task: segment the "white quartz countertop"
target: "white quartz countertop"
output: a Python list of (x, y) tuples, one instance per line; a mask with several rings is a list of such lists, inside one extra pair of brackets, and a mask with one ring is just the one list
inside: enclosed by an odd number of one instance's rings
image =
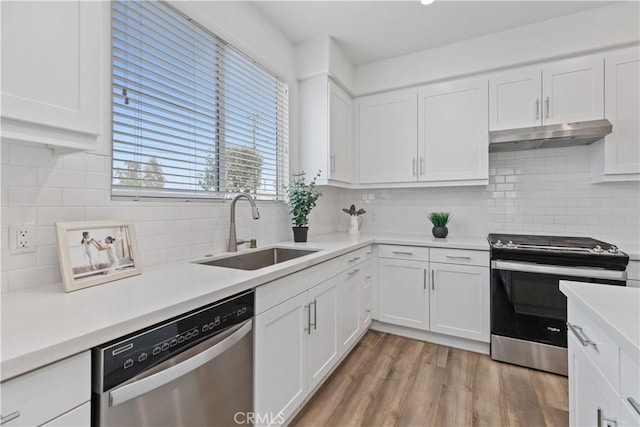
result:
[(587, 313), (624, 351), (638, 363), (640, 363), (640, 288), (635, 288), (603, 285), (579, 282), (560, 281), (560, 290), (566, 295), (568, 299)]
[(4, 380), (64, 358), (221, 299), (296, 272), (373, 243), (481, 250), (490, 250), (485, 237), (435, 239), (429, 235), (384, 234), (351, 236), (345, 233), (310, 236), (308, 243), (281, 242), (270, 246), (318, 249), (317, 253), (254, 271), (248, 271), (209, 266), (183, 261), (144, 268), (140, 275), (68, 293), (64, 293), (62, 284), (31, 288), (20, 292), (3, 294), (1, 304), (0, 379)]

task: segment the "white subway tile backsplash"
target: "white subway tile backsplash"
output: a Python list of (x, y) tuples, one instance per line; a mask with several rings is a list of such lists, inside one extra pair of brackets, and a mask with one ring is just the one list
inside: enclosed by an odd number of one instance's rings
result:
[(47, 225), (54, 224), (58, 222), (81, 221), (85, 219), (84, 214), (84, 208), (80, 207), (37, 207), (37, 218), (36, 225)]
[(79, 188), (84, 188), (85, 173), (83, 171), (59, 169), (43, 168), (38, 168), (38, 186), (43, 187)]
[[(0, 215), (2, 219), (2, 292), (15, 291), (42, 284), (60, 281), (55, 223), (60, 222), (88, 220), (130, 220), (136, 223), (139, 238), (141, 265), (146, 266), (175, 260), (192, 258), (226, 250), (229, 222), (229, 203), (214, 202), (210, 203), (111, 201), (110, 196), (110, 179), (111, 157), (82, 152), (54, 157), (53, 151), (42, 146), (17, 144), (2, 142), (2, 205)], [(257, 237), (260, 245), (292, 238), (289, 223), (288, 208), (281, 204), (260, 203), (261, 219), (257, 221), (250, 220), (250, 211), (238, 204), (238, 217), (243, 237)], [(32, 254), (9, 255), (7, 232), (10, 224), (34, 223), (36, 252)]]
[(84, 184), (85, 188), (94, 189), (110, 190), (110, 173), (102, 172), (98, 172), (88, 171), (83, 173), (85, 174)]
[[(369, 190), (362, 192), (355, 190), (340, 190), (337, 197), (339, 207), (360, 199), (368, 212), (365, 216), (365, 231), (407, 231), (409, 225), (414, 229), (429, 232), (430, 228), (426, 224), (425, 213), (430, 210), (448, 210), (455, 213), (449, 227), (451, 235), (482, 235), (489, 232), (505, 231), (509, 232), (584, 235), (620, 244), (631, 243), (638, 244), (640, 235), (640, 186), (638, 182), (595, 185), (590, 184), (590, 160), (588, 147), (568, 147), (555, 149), (535, 150), (490, 154), (489, 184), (483, 187), (463, 188), (431, 188), (400, 190)], [(406, 222), (398, 221), (395, 209), (404, 206), (407, 199), (411, 200), (412, 209)], [(341, 223), (340, 230), (346, 230), (346, 225)], [(375, 215), (375, 220), (366, 221)]]

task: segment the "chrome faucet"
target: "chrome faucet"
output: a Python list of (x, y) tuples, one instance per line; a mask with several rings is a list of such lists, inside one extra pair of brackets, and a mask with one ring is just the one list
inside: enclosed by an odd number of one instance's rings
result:
[(241, 193), (236, 196), (232, 201), (230, 211), (230, 216), (231, 220), (230, 225), (230, 230), (228, 250), (230, 252), (237, 252), (237, 248), (238, 244), (249, 243), (251, 244), (251, 248), (257, 247), (255, 238), (249, 241), (237, 240), (236, 234), (235, 219), (235, 206), (237, 201), (241, 198), (246, 198), (249, 202), (251, 206), (252, 214), (253, 219), (256, 220), (260, 218), (260, 215), (254, 199), (249, 195), (245, 193)]

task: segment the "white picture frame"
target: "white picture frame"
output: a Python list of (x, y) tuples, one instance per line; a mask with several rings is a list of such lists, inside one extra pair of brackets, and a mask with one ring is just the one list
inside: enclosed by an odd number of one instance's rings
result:
[(141, 274), (139, 264), (140, 260), (135, 233), (134, 224), (128, 221), (84, 221), (82, 222), (61, 222), (56, 224), (58, 243), (58, 249), (62, 280), (65, 287), (65, 292), (69, 292)]

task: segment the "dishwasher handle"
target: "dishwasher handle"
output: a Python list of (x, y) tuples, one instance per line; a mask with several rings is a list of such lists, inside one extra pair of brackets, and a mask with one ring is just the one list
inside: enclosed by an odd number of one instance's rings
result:
[(110, 406), (115, 406), (140, 396), (187, 374), (214, 359), (237, 343), (252, 330), (252, 320), (248, 320), (243, 325), (236, 327), (233, 333), (218, 343), (186, 360), (152, 375), (110, 391), (109, 396)]

